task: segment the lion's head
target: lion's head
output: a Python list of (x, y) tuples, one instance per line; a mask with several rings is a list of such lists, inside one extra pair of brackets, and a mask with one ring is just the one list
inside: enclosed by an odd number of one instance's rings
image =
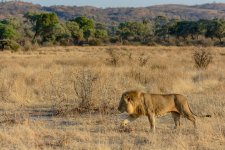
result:
[(130, 91), (123, 93), (119, 104), (118, 110), (122, 113), (126, 111), (129, 114), (138, 115), (142, 115), (144, 114), (144, 110), (142, 98), (142, 92), (136, 91)]

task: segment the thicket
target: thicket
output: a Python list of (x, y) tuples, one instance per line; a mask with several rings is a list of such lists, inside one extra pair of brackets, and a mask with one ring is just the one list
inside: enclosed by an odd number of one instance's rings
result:
[(16, 50), (20, 48), (26, 50), (34, 49), (37, 45), (41, 46), (64, 45), (64, 46), (71, 45), (107, 45), (111, 44), (126, 45), (175, 45), (179, 46), (190, 45), (215, 46), (225, 46), (223, 39), (225, 36), (225, 20), (220, 19), (206, 20), (190, 21), (186, 20), (170, 19), (164, 16), (159, 16), (152, 20), (147, 20), (145, 19), (141, 22), (134, 22), (130, 21), (118, 23), (111, 23), (111, 25), (105, 25), (104, 23), (96, 22), (92, 19), (84, 16), (77, 17), (69, 20), (59, 20), (57, 15), (54, 13), (32, 13), (28, 12), (21, 19), (13, 18), (8, 18), (0, 20), (0, 46), (1, 50), (8, 49)]

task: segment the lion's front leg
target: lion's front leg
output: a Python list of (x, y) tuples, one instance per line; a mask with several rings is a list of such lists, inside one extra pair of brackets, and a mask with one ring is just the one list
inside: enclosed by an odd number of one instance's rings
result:
[(128, 115), (126, 119), (122, 121), (121, 126), (124, 127), (129, 123), (137, 119), (139, 117), (135, 117), (130, 115), (129, 116)]
[(148, 119), (149, 119), (150, 127), (153, 132), (155, 132), (155, 114), (153, 113), (151, 113), (147, 115)]

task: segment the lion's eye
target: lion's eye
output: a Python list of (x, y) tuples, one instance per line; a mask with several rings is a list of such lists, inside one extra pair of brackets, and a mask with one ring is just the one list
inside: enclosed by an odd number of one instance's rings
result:
[(130, 101), (131, 101), (131, 98), (128, 97), (127, 100)]

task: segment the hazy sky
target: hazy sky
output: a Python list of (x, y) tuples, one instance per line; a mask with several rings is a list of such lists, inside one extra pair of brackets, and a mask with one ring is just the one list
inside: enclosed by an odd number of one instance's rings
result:
[(86, 5), (100, 7), (139, 7), (143, 7), (160, 4), (181, 4), (194, 5), (199, 4), (216, 2), (219, 3), (225, 3), (225, 0), (24, 0), (22, 1), (31, 2), (36, 4), (40, 4), (45, 6), (56, 5), (69, 5), (74, 6), (72, 5), (80, 6), (84, 6)]

